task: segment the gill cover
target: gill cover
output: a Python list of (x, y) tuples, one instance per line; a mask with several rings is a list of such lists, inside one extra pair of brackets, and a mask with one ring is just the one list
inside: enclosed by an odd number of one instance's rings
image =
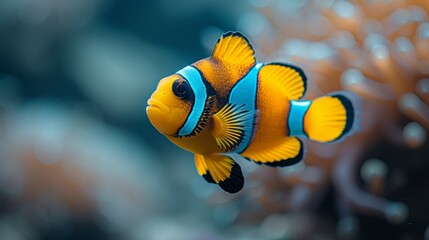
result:
[(207, 100), (207, 91), (200, 73), (195, 67), (191, 66), (187, 66), (176, 73), (178, 74), (188, 81), (189, 84), (195, 95), (194, 102), (192, 106), (191, 110), (187, 119), (183, 125), (179, 130), (177, 136), (188, 136), (192, 134), (197, 127), (201, 117), (203, 114), (205, 108), (205, 104)]

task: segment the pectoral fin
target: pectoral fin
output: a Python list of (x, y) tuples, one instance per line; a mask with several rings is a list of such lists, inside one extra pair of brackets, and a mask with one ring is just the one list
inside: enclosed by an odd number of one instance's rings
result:
[(232, 150), (238, 146), (243, 140), (245, 136), (246, 128), (251, 127), (254, 122), (255, 112), (246, 110), (240, 105), (235, 105), (227, 104), (213, 116), (214, 124), (213, 135), (215, 138), (216, 142), (221, 149), (226, 152)]
[(241, 190), (244, 184), (244, 179), (241, 170), (240, 166), (231, 158), (227, 156), (223, 155), (215, 154), (204, 156), (196, 154), (195, 159), (196, 167), (198, 172), (207, 182), (211, 183), (215, 183), (219, 185), (224, 191), (231, 193), (235, 193)]

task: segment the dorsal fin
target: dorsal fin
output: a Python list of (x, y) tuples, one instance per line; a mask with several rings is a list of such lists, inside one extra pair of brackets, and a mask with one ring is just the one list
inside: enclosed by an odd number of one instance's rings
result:
[(307, 79), (302, 69), (298, 67), (291, 65), (283, 63), (268, 63), (263, 66), (259, 72), (260, 81), (266, 81), (271, 83), (274, 87), (282, 90), (289, 100), (296, 100), (301, 98), (305, 94), (307, 86)]
[(225, 64), (230, 65), (240, 65), (246, 68), (250, 69), (256, 62), (253, 49), (246, 37), (244, 37), (241, 33), (237, 32), (227, 32), (222, 35), (218, 40), (215, 46), (211, 55), (211, 58), (219, 61)]

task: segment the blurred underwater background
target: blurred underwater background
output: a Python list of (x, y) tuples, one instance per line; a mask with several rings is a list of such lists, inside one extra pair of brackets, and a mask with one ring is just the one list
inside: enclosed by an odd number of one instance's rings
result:
[[(147, 1), (81, 0), (0, 0), (0, 240), (49, 239), (203, 240), (358, 239), (429, 239), (429, 12), (429, 0), (254, 0), (232, 1), (223, 0)], [(146, 102), (160, 79), (210, 54), (216, 40), (225, 31), (240, 31), (249, 38), (259, 62), (282, 61), (303, 67), (309, 79), (309, 90), (305, 98), (311, 99), (338, 90), (352, 90), (362, 97), (361, 128), (357, 134), (338, 144), (321, 144), (309, 142), (307, 155), (303, 163), (288, 168), (273, 168), (258, 165), (239, 159), (246, 181), (242, 192), (232, 195), (225, 193), (217, 186), (208, 184), (196, 173), (192, 154), (177, 147), (156, 131), (149, 122), (145, 112)]]

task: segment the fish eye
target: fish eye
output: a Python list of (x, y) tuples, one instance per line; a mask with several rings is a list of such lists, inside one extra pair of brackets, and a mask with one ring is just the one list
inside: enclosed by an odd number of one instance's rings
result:
[(188, 82), (184, 79), (177, 79), (179, 80), (175, 80), (173, 84), (173, 89), (172, 89), (174, 94), (178, 97), (183, 99), (187, 97), (190, 91), (190, 86)]

